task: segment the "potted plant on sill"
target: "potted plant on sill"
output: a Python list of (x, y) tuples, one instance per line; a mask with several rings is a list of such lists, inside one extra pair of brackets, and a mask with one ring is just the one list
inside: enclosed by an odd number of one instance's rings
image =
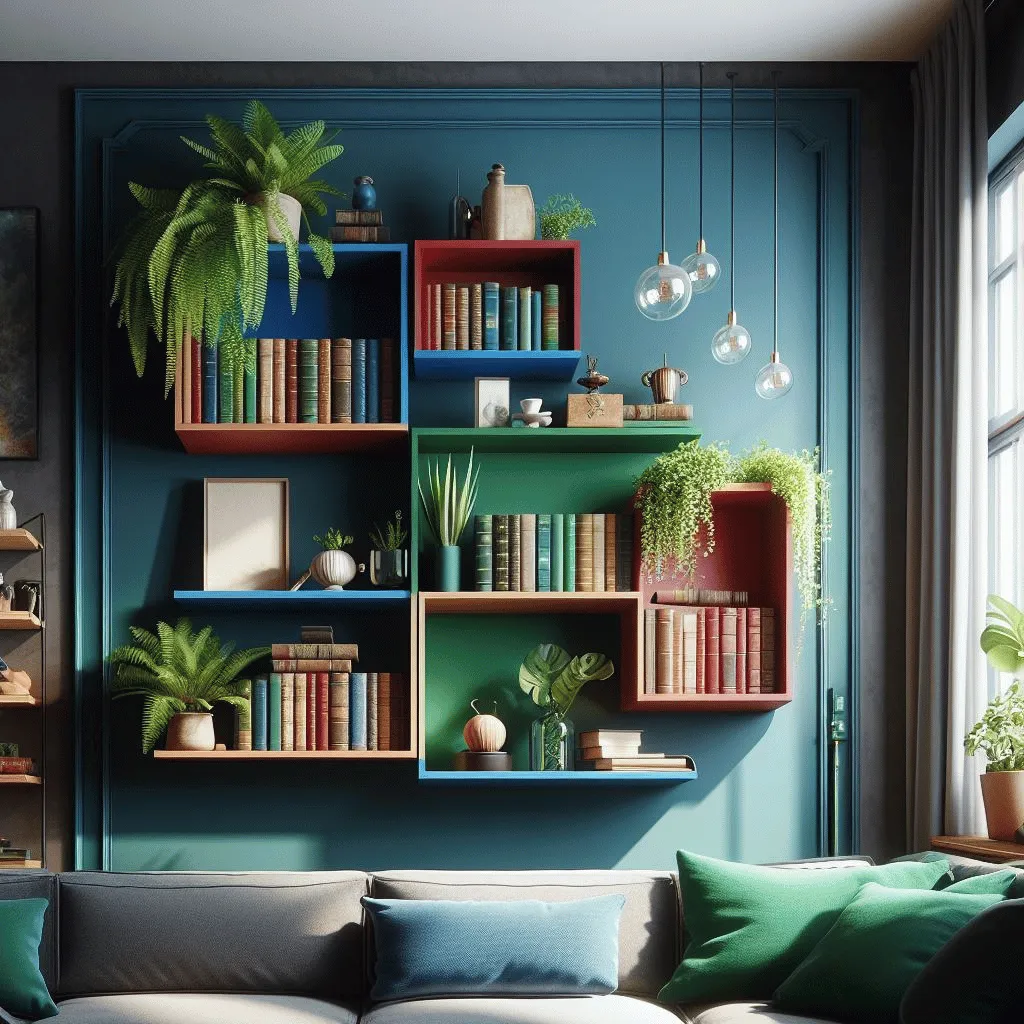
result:
[(211, 114), (206, 117), (212, 137), (211, 147), (183, 137), (182, 141), (206, 159), (210, 176), (192, 181), (182, 190), (150, 188), (133, 182), (128, 187), (142, 209), (124, 231), (120, 242), (111, 304), (120, 304), (118, 325), (126, 328), (136, 372), (143, 375), (150, 330), (166, 348), (165, 388), (168, 393), (174, 383), (179, 347), (189, 337), (199, 337), (238, 369), (244, 361), (243, 334), (257, 329), (263, 317), (268, 282), (268, 241), (283, 242), (287, 261), (291, 309), (296, 310), (299, 282), (298, 244), (301, 221), (306, 221), (309, 244), (326, 277), (334, 273), (334, 255), (330, 240), (311, 232), (308, 214), (327, 214), (323, 196), (342, 194), (314, 174), (343, 153), (342, 145), (320, 144), (326, 125), (318, 120), (285, 135), (264, 104), (252, 100), (245, 109), (241, 126)]
[(370, 531), (371, 552), (370, 571), (371, 582), (376, 586), (388, 589), (396, 589), (404, 586), (408, 578), (408, 552), (404, 547), (408, 534), (402, 525), (402, 510), (396, 510), (393, 519), (389, 521), (384, 529), (377, 525)]
[(365, 565), (361, 563), (357, 564), (352, 556), (344, 549), (353, 543), (354, 538), (350, 535), (343, 534), (340, 530), (332, 527), (326, 530), (323, 535), (315, 535), (311, 539), (323, 549), (315, 556), (310, 565), (310, 576), (326, 590), (343, 590), (346, 584), (352, 581), (358, 573), (365, 571)]
[(220, 701), (247, 711), (248, 705), (239, 676), (250, 664), (271, 654), (268, 646), (235, 651), (232, 644), (222, 645), (209, 625), (194, 634), (189, 619), (181, 618), (174, 627), (158, 621), (156, 634), (137, 626), (129, 627), (135, 644), (121, 646), (111, 653), (109, 662), (117, 668), (111, 691), (113, 697), (142, 696), (144, 700), (142, 727), (143, 753), (151, 753), (162, 733), (167, 730), (166, 749), (171, 750), (212, 750), (216, 748), (211, 707)]
[(439, 591), (453, 592), (460, 590), (460, 565), (459, 540), (468, 523), (474, 507), (478, 491), (479, 466), (474, 473), (473, 452), (471, 447), (465, 478), (460, 486), (449, 455), (443, 481), (439, 471), (439, 460), (432, 466), (427, 459), (427, 489), (425, 493), (422, 480), (416, 481), (424, 514), (430, 529), (439, 545), (436, 586)]
[(1024, 838), (1024, 693), (1021, 688), (1021, 678), (1024, 674), (1024, 613), (1008, 601), (991, 594), (988, 598), (987, 624), (980, 637), (980, 644), (991, 666), (999, 672), (1012, 674), (1016, 677), (1005, 692), (992, 700), (981, 719), (965, 737), (966, 754), (985, 753), (987, 770), (980, 777), (989, 837), (996, 840), (1021, 842)]

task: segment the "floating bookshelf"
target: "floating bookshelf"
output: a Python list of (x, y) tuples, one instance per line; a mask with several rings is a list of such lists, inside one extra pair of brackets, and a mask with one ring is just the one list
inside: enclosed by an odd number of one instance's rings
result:
[(419, 780), (430, 782), (463, 785), (486, 785), (501, 784), (535, 786), (556, 786), (570, 784), (610, 785), (674, 785), (695, 780), (699, 777), (698, 771), (638, 771), (634, 772), (585, 770), (577, 771), (463, 771), (426, 769), (424, 762), (419, 761)]
[(477, 377), (491, 376), (506, 377), (518, 380), (548, 380), (567, 381), (573, 378), (581, 353), (573, 350), (543, 351), (472, 351), (418, 350), (414, 354), (416, 376), (420, 379), (441, 380), (472, 380)]
[(667, 428), (655, 425), (613, 428), (465, 428), (459, 427), (413, 428), (414, 454), (468, 453), (471, 448), (478, 454), (661, 454), (674, 448), (682, 442), (699, 439), (702, 433), (693, 426)]
[(21, 528), (0, 530), (0, 551), (16, 551), (35, 552), (42, 550), (42, 544), (29, 530)]
[(411, 596), (410, 591), (404, 590), (342, 590), (326, 590), (273, 591), (227, 591), (175, 590), (173, 596), (176, 601), (206, 607), (210, 609), (283, 611), (309, 608), (345, 610), (352, 609), (399, 607), (407, 603)]
[(411, 750), (333, 751), (224, 750), (204, 751), (185, 751), (155, 750), (154, 757), (159, 760), (190, 761), (272, 761), (291, 760), (298, 761), (321, 760), (377, 761), (384, 760), (411, 760), (416, 758), (416, 752)]
[(189, 454), (229, 454), (236, 455), (293, 454), (327, 454), (357, 452), (399, 453), (407, 448), (409, 431), (406, 424), (214, 424), (210, 423), (190, 424), (178, 423), (175, 428), (181, 444)]
[(0, 774), (0, 784), (5, 785), (42, 785), (43, 780), (41, 776), (37, 775), (19, 774)]
[(37, 707), (41, 705), (41, 700), (30, 694), (18, 694), (8, 695), (0, 694), (0, 708), (27, 707)]
[(35, 631), (42, 629), (42, 622), (35, 614), (25, 611), (8, 611), (0, 613), (0, 630), (9, 631)]
[(42, 860), (30, 860), (7, 862), (0, 859), (0, 870), (17, 870), (38, 869), (42, 868)]

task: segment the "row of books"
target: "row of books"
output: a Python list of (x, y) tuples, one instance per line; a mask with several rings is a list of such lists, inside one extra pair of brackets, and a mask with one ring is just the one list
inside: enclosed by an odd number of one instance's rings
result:
[(648, 694), (722, 693), (753, 694), (775, 692), (775, 612), (773, 608), (753, 607), (662, 607), (645, 608), (645, 661), (644, 692)]
[(12, 774), (19, 775), (35, 773), (35, 766), (32, 758), (17, 756), (4, 756), (0, 758), (0, 774)]
[(240, 375), (230, 361), (219, 359), (218, 350), (192, 339), (182, 357), (182, 422), (191, 423), (396, 423), (400, 407), (398, 391), (398, 353), (393, 339), (307, 338), (303, 339), (247, 338), (244, 367)]
[(633, 517), (627, 514), (573, 513), (485, 514), (475, 516), (475, 590), (480, 591), (566, 592), (627, 591), (633, 590)]
[(470, 283), (439, 283), (427, 285), (426, 348), (438, 350), (503, 350), (546, 351), (559, 349), (560, 287), (556, 284), (546, 284), (535, 288), (531, 286), (503, 286), (497, 282)]
[(682, 770), (693, 771), (695, 767), (693, 759), (686, 755), (669, 755), (659, 752), (641, 752), (642, 730), (616, 730), (602, 729), (581, 733), (579, 737), (579, 760), (589, 763), (594, 770), (624, 772), (674, 772)]
[(411, 750), (409, 689), (403, 673), (334, 671), (275, 671), (243, 682), (249, 702), (236, 716), (235, 750), (327, 751)]

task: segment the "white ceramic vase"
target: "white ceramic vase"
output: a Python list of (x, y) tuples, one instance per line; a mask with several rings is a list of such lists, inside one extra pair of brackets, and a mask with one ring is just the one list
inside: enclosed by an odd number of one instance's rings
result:
[(216, 745), (212, 713), (203, 712), (186, 712), (177, 714), (169, 722), (166, 741), (166, 749), (180, 751), (213, 751)]
[[(298, 242), (301, 223), (302, 206), (300, 202), (292, 196), (279, 192), (278, 197), (279, 204), (294, 238)], [(268, 241), (282, 243), (284, 239), (272, 215), (267, 210)]]
[(354, 578), (358, 572), (366, 571), (363, 564), (357, 564), (349, 553), (343, 550), (327, 550), (320, 553), (314, 558), (310, 566), (310, 574), (314, 580), (327, 590), (340, 590)]

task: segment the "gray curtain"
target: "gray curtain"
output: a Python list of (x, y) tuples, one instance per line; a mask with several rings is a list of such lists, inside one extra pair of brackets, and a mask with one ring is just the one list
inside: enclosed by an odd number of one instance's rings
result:
[(977, 642), (983, 624), (987, 573), (987, 414), (988, 392), (987, 286), (987, 140), (983, 0), (958, 0), (952, 18), (915, 70), (912, 81), (915, 118), (911, 288), (907, 533), (907, 840), (911, 849), (926, 849), (930, 835), (984, 832), (977, 764), (963, 753), (963, 735), (983, 711), (987, 697), (986, 667)]

